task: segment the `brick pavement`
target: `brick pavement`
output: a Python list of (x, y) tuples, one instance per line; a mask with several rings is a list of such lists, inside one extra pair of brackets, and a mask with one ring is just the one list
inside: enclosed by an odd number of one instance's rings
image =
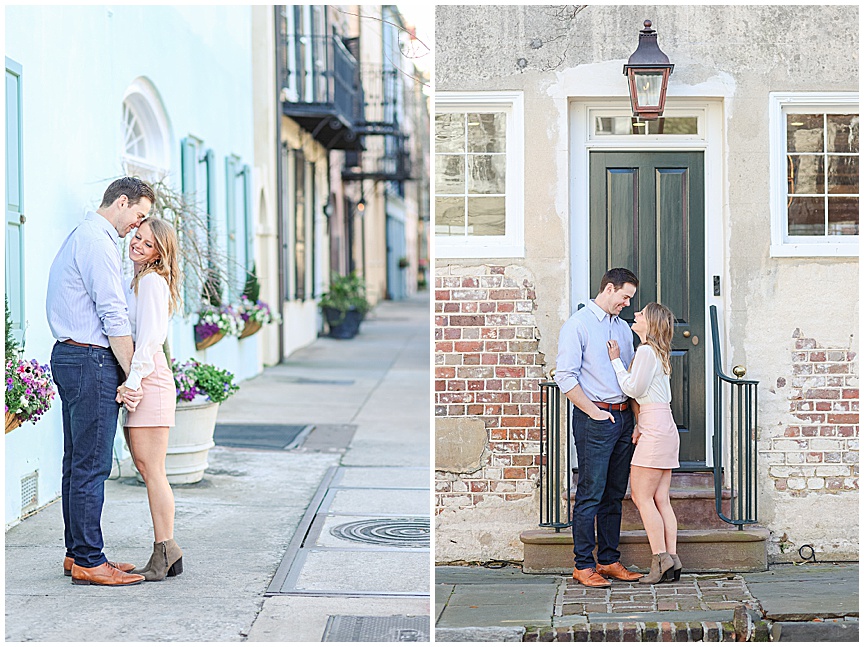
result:
[(701, 611), (732, 610), (742, 605), (757, 609), (758, 601), (751, 595), (741, 575), (682, 575), (679, 582), (651, 585), (614, 581), (611, 588), (601, 589), (587, 588), (570, 579), (566, 580), (556, 599), (555, 616), (588, 615), (593, 614), (680, 611)]

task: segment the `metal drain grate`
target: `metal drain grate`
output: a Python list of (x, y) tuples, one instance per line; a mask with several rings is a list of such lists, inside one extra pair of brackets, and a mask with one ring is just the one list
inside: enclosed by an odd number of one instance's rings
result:
[(330, 534), (337, 538), (360, 543), (408, 548), (428, 548), (430, 543), (430, 524), (428, 518), (381, 518), (377, 519), (365, 519), (339, 525), (330, 529)]
[(430, 620), (428, 616), (329, 616), (321, 642), (430, 642)]
[(235, 447), (270, 449), (294, 449), (300, 445), (314, 428), (314, 425), (246, 424), (217, 424), (214, 433), (214, 441), (217, 445)]
[(38, 506), (38, 471), (26, 475), (21, 478), (21, 516), (30, 513), (36, 510)]

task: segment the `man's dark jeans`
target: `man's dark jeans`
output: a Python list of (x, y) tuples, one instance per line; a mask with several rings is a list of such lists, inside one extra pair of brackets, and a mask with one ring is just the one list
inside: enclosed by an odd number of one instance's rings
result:
[(615, 423), (608, 420), (596, 421), (574, 406), (572, 425), (578, 460), (578, 483), (574, 505), (572, 527), (576, 568), (583, 569), (596, 566), (592, 552), (595, 546), (594, 523), (596, 516), (597, 540), (597, 563), (608, 565), (620, 560), (619, 545), (623, 498), (626, 492), (630, 471), (630, 463), (634, 449), (632, 442), (633, 422), (632, 410), (612, 411)]
[(107, 561), (102, 551), (104, 545), (101, 529), (101, 517), (104, 499), (104, 483), (110, 473), (112, 462), (112, 451), (117, 425), (119, 406), (114, 400), (117, 387), (123, 382), (123, 372), (111, 350), (94, 347), (80, 347), (57, 342), (52, 350), (51, 367), (61, 400), (64, 437), (64, 453), (62, 463), (62, 508), (65, 530), (66, 555), (75, 559), (75, 563), (86, 568), (98, 566)]

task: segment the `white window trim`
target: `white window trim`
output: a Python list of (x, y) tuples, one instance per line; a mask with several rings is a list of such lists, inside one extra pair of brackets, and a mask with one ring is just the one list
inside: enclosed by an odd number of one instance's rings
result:
[(795, 92), (771, 92), (769, 96), (770, 192), (771, 236), (770, 257), (840, 257), (859, 256), (858, 236), (793, 237), (791, 241), (788, 236), (785, 145), (785, 129), (784, 108), (793, 107), (798, 110), (829, 111), (835, 108), (842, 113), (858, 112), (859, 96), (857, 92)]
[[(137, 174), (147, 180), (155, 181), (167, 174), (170, 167), (170, 155), (171, 129), (158, 92), (149, 80), (140, 76), (134, 80), (126, 90), (123, 97), (123, 104), (128, 104), (129, 108), (136, 116), (146, 142), (148, 154), (146, 160), (127, 153), (121, 144), (123, 162), (126, 174)], [(125, 132), (125, 122), (120, 128)]]
[[(506, 234), (502, 236), (459, 237), (435, 235), (435, 258), (521, 258), (525, 256), (524, 239), (524, 100), (522, 92), (436, 92), (434, 113), (465, 111), (504, 111), (508, 114), (506, 136), (506, 177), (507, 187), (506, 210)], [(433, 170), (432, 205), (432, 221), (434, 229), (434, 174)]]

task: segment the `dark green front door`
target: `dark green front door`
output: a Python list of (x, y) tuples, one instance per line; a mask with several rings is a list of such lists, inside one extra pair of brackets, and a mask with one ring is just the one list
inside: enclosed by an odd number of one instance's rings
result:
[(596, 292), (603, 274), (610, 267), (625, 267), (634, 271), (640, 282), (635, 299), (620, 315), (632, 324), (634, 312), (653, 300), (670, 307), (677, 319), (672, 348), (672, 412), (679, 429), (681, 443), (679, 460), (683, 469), (705, 469), (706, 436), (705, 361), (706, 355), (704, 251), (704, 162), (702, 152), (591, 152), (590, 157), (590, 275), (592, 295)]

